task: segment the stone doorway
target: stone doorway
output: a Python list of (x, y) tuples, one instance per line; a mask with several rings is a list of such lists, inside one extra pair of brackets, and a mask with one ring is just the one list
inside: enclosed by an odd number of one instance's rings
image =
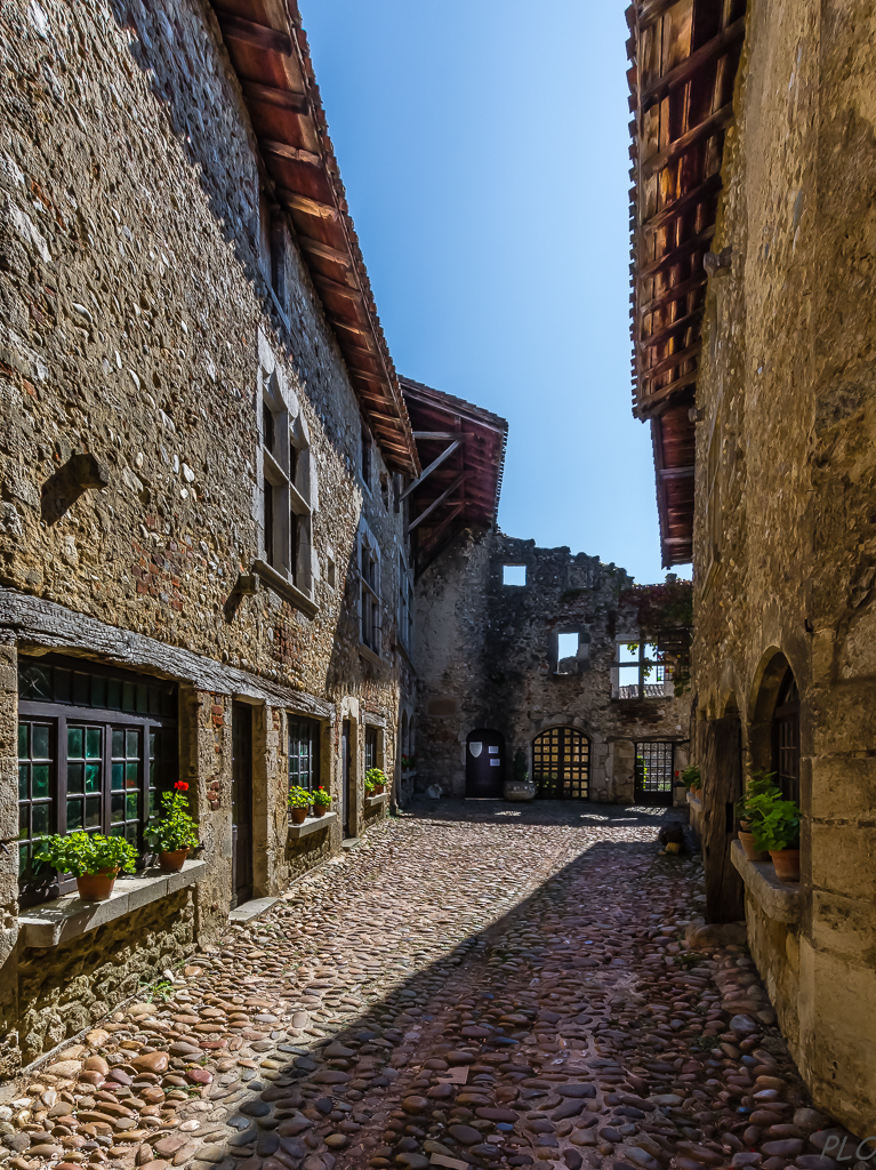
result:
[(572, 727), (553, 727), (534, 738), (532, 750), (533, 756), (532, 777), (537, 786), (539, 798), (566, 799), (589, 799), (589, 766), (590, 742), (587, 736)]
[(252, 898), (253, 890), (252, 821), (252, 735), (253, 729), (252, 708), (244, 703), (234, 702), (232, 706), (232, 908)]
[(488, 729), (478, 729), (468, 734), (466, 750), (466, 798), (493, 798), (502, 796), (505, 776), (505, 753), (504, 738), (500, 732)]

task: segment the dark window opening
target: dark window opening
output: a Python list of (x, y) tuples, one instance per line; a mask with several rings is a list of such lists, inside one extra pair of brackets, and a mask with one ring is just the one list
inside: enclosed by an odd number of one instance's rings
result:
[(800, 803), (800, 758), (799, 695), (793, 675), (789, 667), (780, 686), (772, 721), (773, 768), (784, 798)]
[(299, 786), (311, 791), (320, 785), (320, 725), (316, 720), (290, 716), (288, 723), (288, 773), (289, 787)]
[(370, 769), (378, 767), (378, 732), (376, 728), (368, 726), (365, 730), (364, 757), (365, 767), (366, 772)]

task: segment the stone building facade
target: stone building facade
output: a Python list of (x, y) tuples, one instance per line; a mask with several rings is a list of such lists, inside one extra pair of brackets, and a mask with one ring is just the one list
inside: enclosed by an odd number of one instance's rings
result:
[[(396, 770), (399, 713), (414, 709), (408, 629), (397, 602), (409, 582), (409, 555), (399, 494), (419, 467), (408, 419), (373, 306), (294, 6), (228, 16), (197, 0), (69, 5), (56, 0), (13, 0), (0, 11), (0, 804), (0, 1074), (4, 1077), (72, 1034), (223, 927), (232, 907), (275, 894), (386, 810), (386, 802), (366, 798), (360, 776), (369, 763)], [(179, 876), (146, 873), (119, 883), (112, 902), (84, 908), (31, 866), (32, 843), (44, 832), (82, 827), (124, 833), (138, 845), (154, 795), (179, 777), (186, 780), (204, 846)], [(286, 817), (289, 783), (323, 784), (333, 794), (333, 816), (295, 828)]]
[(415, 654), (418, 670), (418, 784), (456, 795), (501, 797), (504, 783), (523, 765), (538, 785), (539, 795), (622, 803), (680, 803), (682, 793), (673, 777), (688, 761), (689, 698), (679, 698), (659, 665), (648, 666), (634, 605), (622, 598), (633, 582), (624, 570), (566, 548), (538, 549), (534, 542), (507, 537), (494, 528), (463, 531), (418, 579)]
[[(818, 1103), (862, 1137), (873, 1133), (876, 1092), (876, 828), (872, 819), (876, 798), (876, 551), (874, 497), (876, 478), (876, 295), (873, 187), (876, 176), (876, 102), (872, 75), (876, 22), (872, 5), (857, 0), (841, 5), (752, 1), (733, 12), (735, 33), (725, 31), (723, 53), (745, 33), (735, 84), (729, 72), (733, 119), (717, 157), (722, 191), (713, 213), (700, 340), (676, 330), (678, 351), (698, 358), (685, 392), (696, 395), (674, 406), (671, 385), (662, 398), (662, 429), (654, 432), (659, 468), (666, 465), (666, 415), (677, 409), (675, 477), (690, 473), (696, 492), (675, 510), (680, 546), (692, 537), (695, 588), (693, 664), (696, 699), (695, 757), (704, 771), (702, 827), (710, 911), (719, 920), (745, 915), (750, 946), (800, 1070)], [(800, 883), (780, 882), (769, 865), (746, 861), (733, 837), (732, 803), (751, 770), (771, 770), (802, 811)], [(663, 82), (648, 72), (648, 30), (637, 25), (640, 153), (647, 154), (644, 93), (663, 93), (676, 76), (703, 77), (677, 59), (663, 61)], [(675, 236), (639, 262), (640, 300), (653, 305), (655, 295), (641, 283), (649, 271), (670, 272)], [(644, 176), (659, 169), (644, 160), (640, 178), (639, 226), (649, 214)], [(690, 209), (695, 193), (663, 186)], [(665, 541), (667, 564), (683, 558)], [(690, 232), (709, 230), (704, 212)], [(661, 164), (675, 149), (661, 140)], [(690, 443), (679, 439), (688, 416)]]

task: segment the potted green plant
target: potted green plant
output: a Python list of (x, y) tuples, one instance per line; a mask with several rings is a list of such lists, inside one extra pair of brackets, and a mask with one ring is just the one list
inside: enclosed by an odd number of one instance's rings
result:
[(300, 786), (293, 786), (289, 788), (288, 803), (290, 819), (296, 824), (301, 824), (305, 821), (312, 799), (311, 791)]
[(323, 786), (319, 786), (312, 792), (313, 815), (318, 817), (324, 815), (328, 812), (331, 805), (331, 796)]
[(784, 799), (778, 788), (774, 792), (765, 792), (751, 798), (749, 804), (755, 815), (752, 825), (756, 849), (769, 851), (778, 879), (785, 881), (800, 881), (799, 861), (800, 811), (796, 802)]
[(33, 858), (54, 869), (59, 873), (72, 873), (76, 879), (79, 896), (83, 901), (103, 901), (110, 897), (118, 872), (134, 872), (138, 853), (124, 837), (77, 831), (66, 835), (52, 835), (42, 839)]
[(384, 772), (380, 769), (375, 767), (367, 770), (364, 777), (364, 787), (367, 795), (378, 795), (384, 792), (387, 782), (387, 778)]
[(735, 811), (738, 818), (738, 838), (747, 858), (754, 861), (766, 861), (766, 853), (757, 847), (753, 830), (754, 823), (761, 817), (761, 811), (756, 802), (756, 797), (780, 795), (780, 791), (775, 783), (775, 773), (756, 769), (750, 773), (744, 795), (735, 803)]
[(189, 788), (188, 783), (180, 780), (174, 783), (173, 791), (163, 793), (160, 798), (160, 812), (148, 823), (144, 835), (148, 845), (159, 853), (159, 863), (163, 871), (176, 872), (181, 870), (189, 851), (199, 846), (198, 825), (189, 814), (188, 799), (185, 794)]
[(676, 780), (683, 784), (687, 791), (698, 797), (702, 787), (702, 779), (700, 769), (695, 765), (691, 764), (680, 771), (676, 771), (675, 776)]
[(504, 782), (503, 789), (503, 795), (506, 800), (513, 801), (529, 801), (535, 799), (537, 788), (530, 778), (528, 756), (522, 749), (518, 748), (514, 756), (512, 766), (512, 778)]

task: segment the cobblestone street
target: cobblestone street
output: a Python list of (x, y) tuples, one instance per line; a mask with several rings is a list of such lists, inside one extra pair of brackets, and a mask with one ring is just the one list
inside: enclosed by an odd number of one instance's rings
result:
[(683, 929), (698, 913), (698, 860), (659, 856), (656, 835), (664, 813), (572, 805), (445, 802), (388, 820), (354, 847), (296, 885), (261, 919), (229, 929), (224, 939), (51, 1058), (0, 1111), (3, 1159), (13, 1168), (107, 1166), (244, 1170), (353, 1170), (366, 1167), (614, 1167), (618, 1170), (744, 1166), (814, 1170), (836, 1164), (820, 1154), (830, 1121), (813, 1110), (785, 1050), (761, 985), (743, 947), (690, 950)]

